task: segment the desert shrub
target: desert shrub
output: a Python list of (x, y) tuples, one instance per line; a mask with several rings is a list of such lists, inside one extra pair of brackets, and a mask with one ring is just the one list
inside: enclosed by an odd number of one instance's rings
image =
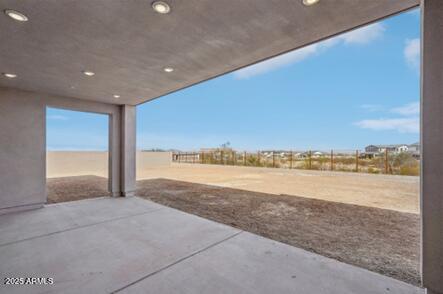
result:
[(367, 159), (361, 159), (360, 157), (359, 161), (359, 165), (361, 166), (365, 166), (365, 167), (370, 165), (371, 164), (371, 160)]
[(404, 166), (400, 167), (399, 174), (401, 175), (418, 176), (420, 174), (420, 170), (418, 165), (416, 166)]
[(412, 156), (412, 154), (408, 153), (400, 153), (395, 155), (394, 155), (390, 158), (389, 162), (391, 167), (393, 171), (393, 173), (403, 175), (411, 175), (415, 176), (419, 175), (420, 170), (419, 167), (419, 161)]
[(379, 170), (378, 171), (379, 174), (381, 170), (384, 170), (385, 162), (385, 160), (383, 156), (377, 156), (373, 158), (367, 160), (367, 164), (375, 169)]
[(316, 157), (312, 159), (312, 169), (319, 170), (325, 170), (329, 168), (328, 165), (330, 160), (328, 157), (322, 156), (320, 157)]
[(263, 159), (258, 160), (258, 156), (255, 154), (250, 154), (248, 155), (247, 156), (246, 165), (249, 166), (264, 166)]
[(372, 168), (374, 167), (369, 167), (367, 170), (368, 173), (376, 174), (380, 173), (380, 170), (378, 169)]
[(418, 164), (418, 162), (410, 153), (406, 153), (405, 152), (397, 154), (393, 156), (392, 157), (391, 162), (393, 167), (410, 166), (414, 166)]
[[(316, 162), (312, 162), (311, 169), (312, 170), (320, 170), (322, 169), (320, 164)], [(306, 167), (309, 168), (309, 165)]]
[(302, 168), (305, 169), (310, 169), (311, 166), (312, 168), (313, 163), (312, 165), (312, 160), (310, 165), (310, 161), (309, 158), (307, 158), (303, 160), (303, 163)]
[(338, 164), (348, 165), (353, 164), (355, 164), (355, 157), (349, 156), (335, 156), (334, 158), (334, 162)]

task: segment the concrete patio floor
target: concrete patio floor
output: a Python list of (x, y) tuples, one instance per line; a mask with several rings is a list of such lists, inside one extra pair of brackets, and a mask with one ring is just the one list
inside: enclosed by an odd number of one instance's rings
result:
[(9, 277), (42, 277), (54, 279), (54, 285), (1, 285), (0, 293), (227, 293), (335, 293), (339, 294), (354, 293), (424, 293), (424, 290), (393, 279), (284, 244), (151, 202), (137, 197), (125, 198), (100, 198), (48, 205), (45, 208), (0, 216), (0, 272), (3, 279)]

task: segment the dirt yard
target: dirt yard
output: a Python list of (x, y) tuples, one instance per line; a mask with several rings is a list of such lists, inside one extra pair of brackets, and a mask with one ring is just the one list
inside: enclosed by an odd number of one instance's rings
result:
[(311, 251), (351, 264), (361, 267), (417, 285), (420, 283), (419, 272), (419, 218), (418, 214), (404, 213), (381, 209), (333, 202), (286, 195), (276, 195), (163, 179), (139, 180), (137, 195), (156, 202), (165, 205), (269, 238)]
[[(393, 176), (347, 173), (248, 167), (189, 164), (174, 164), (170, 167), (145, 168), (138, 172), (138, 195), (156, 202), (273, 239), (377, 272), (414, 284), (419, 286), (419, 177)], [(47, 179), (48, 203), (62, 202), (109, 195), (106, 177), (93, 176), (77, 176)]]
[(162, 178), (232, 188), (277, 195), (284, 194), (357, 205), (373, 207), (413, 213), (419, 213), (419, 177), (409, 176), (378, 175), (361, 173), (343, 172), (315, 171), (290, 169), (250, 167), (175, 163), (168, 167), (144, 168), (137, 171), (137, 180)]
[[(173, 163), (169, 166), (163, 162), (159, 165), (159, 159), (154, 160), (145, 156), (152, 155), (148, 152), (139, 152), (137, 156), (137, 180), (162, 178), (232, 188), (278, 195), (283, 194), (317, 199), (394, 210), (404, 212), (419, 213), (419, 177), (411, 176), (376, 175), (363, 173), (322, 171), (289, 169), (199, 164)], [(107, 164), (107, 153), (75, 152), (68, 153), (56, 152), (48, 155), (48, 178), (90, 175), (108, 177)], [(144, 157), (139, 155), (144, 153)]]
[(107, 178), (90, 175), (84, 176), (63, 177), (57, 178), (48, 178), (46, 183), (47, 191), (47, 203), (54, 203), (72, 201), (96, 197), (109, 196), (108, 187), (108, 182)]

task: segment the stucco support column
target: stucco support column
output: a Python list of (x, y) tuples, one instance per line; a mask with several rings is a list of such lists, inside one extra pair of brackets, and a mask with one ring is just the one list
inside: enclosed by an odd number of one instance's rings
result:
[(421, 101), (422, 105), (421, 124), (422, 160), (421, 171), (422, 175), (421, 182), (422, 232), (422, 272), (423, 286), (428, 289), (428, 293), (437, 294), (443, 294), (443, 0), (422, 0), (421, 6), (422, 10), (422, 62)]
[(120, 159), (121, 161), (121, 168), (120, 172), (121, 182), (121, 188), (122, 196), (131, 196), (135, 195), (136, 185), (136, 107), (128, 105), (122, 105), (121, 108), (121, 155)]
[(114, 197), (118, 197), (122, 195), (121, 188), (121, 179), (120, 175), (121, 165), (121, 111), (119, 106), (119, 111), (109, 116), (109, 165), (108, 169), (109, 173), (109, 190)]

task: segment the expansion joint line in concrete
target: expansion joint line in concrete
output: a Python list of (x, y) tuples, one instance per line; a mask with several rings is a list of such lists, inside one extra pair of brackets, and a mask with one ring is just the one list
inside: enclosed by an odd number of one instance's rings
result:
[(129, 284), (111, 292), (111, 294), (117, 293), (148, 278), (153, 276), (163, 271), (192, 257), (203, 252), (212, 248), (220, 244), (233, 238), (242, 233), (244, 231), (240, 231), (238, 232), (212, 244), (196, 251), (173, 262), (150, 273), (130, 283)]
[(138, 216), (147, 214), (155, 212), (164, 209), (162, 208), (157, 208), (155, 209), (136, 214), (129, 215), (106, 220), (86, 225), (77, 226), (65, 229), (65, 230), (56, 231), (49, 233), (41, 235), (31, 237), (11, 242), (0, 244), (0, 247), (2, 247), (27, 241), (50, 236), (65, 232), (71, 231), (75, 230), (89, 227), (106, 223), (108, 223), (120, 220)]

